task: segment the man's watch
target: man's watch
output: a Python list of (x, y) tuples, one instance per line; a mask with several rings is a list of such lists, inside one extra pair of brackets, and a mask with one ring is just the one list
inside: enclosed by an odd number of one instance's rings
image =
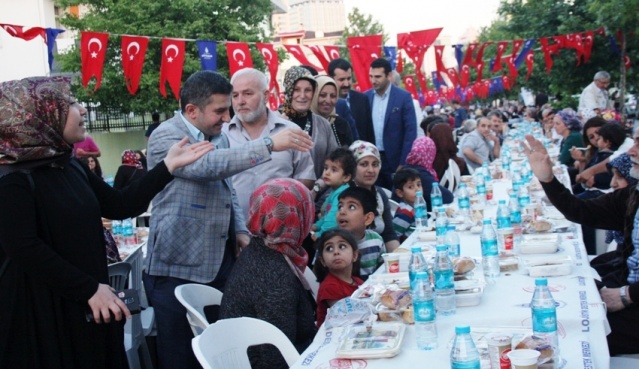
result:
[(321, 189), (321, 187), (319, 183), (317, 182), (315, 182), (313, 187), (313, 191), (317, 193), (319, 193)]
[(269, 137), (265, 137), (264, 140), (265, 143), (270, 154), (273, 150), (273, 140)]
[(629, 307), (633, 304), (628, 301), (627, 288), (629, 286), (622, 286), (619, 290), (621, 301), (624, 307), (628, 308)]

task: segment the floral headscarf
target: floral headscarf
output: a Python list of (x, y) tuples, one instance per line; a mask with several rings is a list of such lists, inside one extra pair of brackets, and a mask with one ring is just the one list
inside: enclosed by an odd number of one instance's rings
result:
[(290, 119), (297, 117), (306, 116), (308, 112), (298, 112), (293, 109), (291, 103), (295, 86), (300, 79), (305, 79), (309, 81), (313, 87), (314, 91), (317, 90), (317, 84), (310, 71), (299, 66), (293, 66), (285, 73), (284, 82), (283, 82), (285, 90), (285, 100), (281, 108), (281, 112), (287, 116)]
[[(331, 77), (325, 76), (316, 76), (315, 78), (317, 82), (317, 87), (315, 90), (311, 106), (311, 109), (313, 113), (320, 115), (318, 109), (319, 97), (319, 93), (320, 95), (322, 89), (327, 85), (333, 85), (338, 92), (337, 83)], [(329, 115), (328, 120), (332, 123), (334, 122), (336, 115), (337, 117), (335, 106)]]
[(298, 277), (305, 270), (308, 260), (308, 254), (302, 246), (302, 242), (309, 233), (313, 222), (314, 212), (314, 205), (310, 192), (301, 182), (287, 178), (278, 178), (269, 181), (257, 188), (251, 196), (247, 227), (250, 232), (255, 236), (263, 238), (266, 246), (284, 255), (295, 267)]
[(574, 111), (568, 110), (563, 110), (556, 113), (556, 116), (560, 117), (562, 121), (570, 131), (579, 131), (581, 128), (581, 123), (577, 115)]
[[(618, 170), (621, 175), (627, 182), (629, 186), (635, 186), (639, 181), (629, 174), (633, 166), (630, 156), (625, 153), (612, 160), (606, 165), (611, 173), (613, 168)], [(624, 236), (623, 231), (615, 231), (607, 230), (605, 238), (605, 243), (609, 244), (614, 240), (619, 244), (623, 244)]]
[(34, 77), (0, 83), (0, 165), (12, 165), (30, 162), (26, 165), (37, 163), (46, 164), (64, 156), (70, 157), (73, 146), (64, 140), (63, 133), (70, 106), (75, 102), (70, 91), (70, 79), (66, 77)]
[(135, 152), (132, 150), (125, 150), (122, 155), (122, 164), (128, 166), (132, 166), (138, 169), (143, 169), (143, 167), (141, 163), (137, 158)]
[(353, 153), (357, 163), (362, 158), (368, 156), (373, 156), (379, 160), (381, 166), (381, 157), (379, 151), (375, 145), (371, 143), (361, 140), (357, 140), (351, 144), (349, 148)]
[(437, 174), (432, 166), (437, 150), (434, 141), (428, 137), (420, 137), (414, 141), (411, 149), (406, 158), (406, 163), (410, 165), (416, 165), (422, 167), (430, 172), (434, 176), (435, 181), (439, 181)]

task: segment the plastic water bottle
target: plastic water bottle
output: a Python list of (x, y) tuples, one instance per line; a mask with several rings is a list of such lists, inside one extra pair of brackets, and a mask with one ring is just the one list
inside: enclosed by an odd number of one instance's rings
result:
[(483, 221), (483, 225), (480, 240), (481, 238), (482, 261), (484, 274), (489, 280), (499, 276), (500, 272), (499, 261), (499, 252), (496, 232), (491, 223), (491, 219), (485, 218)]
[(120, 247), (124, 245), (123, 235), (122, 230), (122, 222), (119, 220), (112, 220), (112, 232), (114, 240), (115, 241), (117, 246)]
[(491, 171), (490, 170), (488, 166), (488, 162), (484, 161), (482, 165), (484, 178), (484, 182), (487, 183), (491, 181), (492, 179)]
[(430, 196), (431, 196), (431, 204), (432, 208), (438, 207), (443, 205), (443, 202), (442, 193), (438, 183), (437, 182), (433, 182), (432, 184), (432, 188)]
[(412, 246), (411, 249), (411, 255), (408, 268), (409, 268), (409, 278), (411, 290), (414, 290), (414, 281), (415, 283), (417, 273), (422, 272), (428, 272), (428, 264), (423, 256), (421, 246)]
[(466, 325), (455, 326), (455, 336), (450, 355), (451, 369), (480, 369), (480, 356), (471, 336), (470, 335), (470, 327)]
[(458, 205), (461, 215), (465, 217), (468, 217), (470, 213), (470, 200), (468, 190), (465, 183), (460, 183), (458, 190)]
[(531, 179), (532, 178), (531, 171), (530, 167), (529, 167), (527, 162), (523, 162), (520, 168), (520, 173), (522, 181), (523, 185), (524, 184), (528, 183)]
[(444, 244), (444, 239), (447, 231), (448, 223), (448, 219), (444, 207), (437, 208), (435, 225), (436, 233), (436, 244)]
[(510, 218), (511, 224), (521, 224), (522, 220), (520, 207), (517, 199), (516, 194), (512, 193), (514, 194), (510, 194), (510, 200), (509, 204)]
[(502, 155), (502, 168), (504, 173), (506, 173), (510, 172), (511, 160), (510, 150), (506, 147), (503, 152)]
[(531, 203), (530, 196), (528, 191), (527, 186), (523, 185), (519, 188), (518, 197), (519, 206), (523, 209), (525, 207)]
[(456, 305), (454, 285), (454, 280), (453, 265), (448, 253), (448, 249), (447, 245), (437, 245), (436, 249), (437, 252), (433, 269), (434, 274), (435, 296), (435, 302), (437, 313), (444, 315), (451, 315), (456, 313)]
[(415, 320), (415, 330), (417, 345), (419, 349), (426, 350), (431, 350), (437, 348), (437, 331), (435, 322), (436, 312), (433, 298), (433, 294), (428, 275), (426, 272), (418, 272), (416, 276), (414, 287), (412, 291), (414, 316)]
[(535, 280), (535, 289), (531, 303), (533, 330), (534, 335), (544, 339), (546, 342), (554, 347), (556, 353), (558, 349), (557, 320), (556, 315), (556, 305), (551, 293), (548, 288), (546, 278), (539, 278)]
[(497, 229), (509, 228), (511, 227), (510, 210), (506, 204), (506, 200), (499, 200), (498, 204), (497, 213)]
[(513, 172), (512, 179), (512, 188), (515, 193), (517, 193), (522, 185), (522, 181), (519, 170), (517, 169), (516, 168)]
[(483, 202), (486, 198), (486, 184), (484, 175), (483, 175), (480, 171), (475, 178), (477, 194), (481, 200)]
[(455, 225), (448, 225), (448, 227), (445, 238), (444, 243), (449, 249), (449, 255), (453, 257), (460, 257), (460, 242), (459, 235), (457, 234)]
[(113, 187), (114, 183), (114, 178), (111, 176), (109, 176), (105, 178), (105, 182), (112, 187)]
[(122, 221), (122, 232), (125, 246), (135, 246), (137, 242), (136, 240), (135, 233), (133, 228), (131, 219), (127, 218)]
[(425, 231), (428, 226), (428, 221), (427, 206), (421, 191), (416, 191), (416, 198), (414, 203), (415, 217), (415, 223), (417, 231)]

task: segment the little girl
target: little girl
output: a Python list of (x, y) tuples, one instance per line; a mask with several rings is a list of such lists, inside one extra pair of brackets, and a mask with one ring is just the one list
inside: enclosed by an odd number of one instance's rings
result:
[(355, 238), (349, 231), (342, 229), (325, 231), (316, 244), (319, 263), (315, 263), (315, 273), (320, 283), (317, 299), (317, 325), (319, 328), (325, 319), (328, 309), (339, 300), (349, 296), (364, 282), (353, 274), (358, 274), (358, 253), (357, 242)]

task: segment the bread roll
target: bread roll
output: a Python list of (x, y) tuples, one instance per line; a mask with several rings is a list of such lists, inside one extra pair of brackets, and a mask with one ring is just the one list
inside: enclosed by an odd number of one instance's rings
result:
[(455, 274), (463, 274), (472, 271), (475, 267), (475, 263), (473, 259), (469, 257), (462, 257), (455, 259), (453, 262), (453, 270)]
[(531, 349), (539, 351), (540, 355), (538, 359), (539, 364), (547, 362), (551, 360), (554, 354), (554, 351), (551, 345), (547, 344), (544, 339), (536, 336), (526, 336), (514, 349)]
[(412, 298), (409, 291), (404, 290), (394, 291), (387, 290), (381, 297), (380, 302), (385, 306), (390, 309), (394, 310), (402, 308), (412, 304)]

